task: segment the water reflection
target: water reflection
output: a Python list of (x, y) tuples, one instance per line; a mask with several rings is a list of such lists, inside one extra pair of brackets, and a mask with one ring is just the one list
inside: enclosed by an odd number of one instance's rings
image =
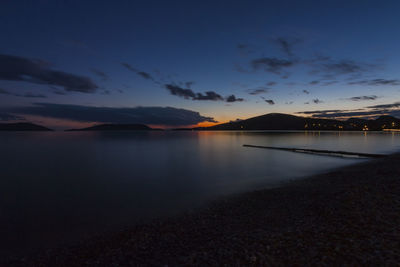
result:
[(357, 161), (353, 159), (344, 159), (242, 147), (243, 143), (268, 146), (295, 147), (375, 153), (389, 153), (399, 149), (400, 137), (398, 133), (326, 132), (240, 132), (107, 132), (1, 133), (0, 138), (2, 175), (0, 181), (1, 235), (0, 248), (19, 251), (75, 239), (91, 232), (117, 229), (135, 222), (180, 211), (199, 206), (219, 196), (273, 186), (288, 180), (306, 176)]

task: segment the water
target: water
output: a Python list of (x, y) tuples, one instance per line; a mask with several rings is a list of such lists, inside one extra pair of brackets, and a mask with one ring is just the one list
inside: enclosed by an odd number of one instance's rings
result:
[(0, 248), (3, 253), (19, 253), (52, 246), (77, 240), (97, 232), (118, 230), (138, 222), (198, 207), (221, 196), (275, 186), (283, 182), (326, 171), (330, 169), (354, 163), (361, 160), (311, 155), (280, 151), (242, 147), (242, 144), (339, 150), (372, 153), (389, 153), (400, 150), (400, 135), (393, 133), (331, 132), (127, 132), (79, 132), (15, 133), (0, 133), (0, 237)]

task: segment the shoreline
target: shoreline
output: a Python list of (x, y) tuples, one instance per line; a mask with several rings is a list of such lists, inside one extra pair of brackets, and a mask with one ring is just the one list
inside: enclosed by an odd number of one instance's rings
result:
[(230, 196), (213, 202), (205, 208), (171, 218), (155, 220), (151, 223), (134, 226), (130, 229), (110, 235), (100, 236), (72, 247), (61, 248), (49, 251), (33, 259), (27, 259), (14, 263), (29, 266), (119, 266), (154, 265), (158, 266), (195, 265), (291, 265), (295, 264), (304, 265), (326, 264), (331, 265), (347, 264), (352, 265), (399, 265), (400, 258), (400, 154), (394, 154), (384, 158), (355, 164), (303, 179), (289, 182), (283, 186)]

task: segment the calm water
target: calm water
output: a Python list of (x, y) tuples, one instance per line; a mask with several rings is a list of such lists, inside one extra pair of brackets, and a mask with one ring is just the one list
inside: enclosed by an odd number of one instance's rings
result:
[(375, 153), (388, 153), (400, 150), (400, 135), (392, 133), (363, 133), (359, 132), (341, 133), (333, 132), (315, 133), (293, 132), (150, 132), (72, 133), (55, 132), (51, 133), (0, 133), (0, 225), (0, 247), (3, 252), (23, 251), (71, 241), (96, 232), (117, 230), (137, 222), (197, 207), (220, 196), (274, 186), (280, 183), (360, 161), (355, 159), (347, 159), (241, 147), (246, 144), (340, 150)]

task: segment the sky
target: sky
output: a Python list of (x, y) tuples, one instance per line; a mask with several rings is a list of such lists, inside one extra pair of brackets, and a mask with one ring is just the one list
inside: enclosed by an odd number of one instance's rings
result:
[(2, 0), (0, 4), (0, 30), (2, 37), (0, 44), (0, 122), (28, 121), (55, 128), (83, 127), (95, 123), (140, 123), (169, 128), (216, 124), (271, 113), (285, 113), (302, 116), (343, 119), (350, 117), (374, 118), (380, 115), (400, 116), (400, 37), (398, 33), (400, 1), (282, 1), (79, 1), (38, 0), (34, 1)]

